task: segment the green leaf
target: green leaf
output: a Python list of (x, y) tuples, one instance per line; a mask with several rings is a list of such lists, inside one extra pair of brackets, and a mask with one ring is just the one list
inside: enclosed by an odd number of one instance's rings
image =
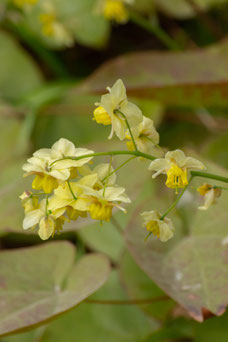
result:
[(19, 45), (16, 41), (14, 41), (10, 35), (0, 30), (0, 47), (1, 45), (0, 54), (0, 92), (3, 97), (9, 97), (18, 98), (28, 92), (33, 90), (42, 84), (42, 77), (38, 68), (30, 57)]
[[(150, 304), (140, 305), (140, 308), (146, 313), (155, 318), (161, 320), (166, 320), (167, 316), (171, 310), (174, 306), (173, 300), (165, 299), (166, 294), (140, 269), (134, 261), (129, 253), (125, 252), (123, 255), (120, 266), (120, 276), (123, 283), (130, 298), (135, 299), (154, 299), (154, 302)], [(162, 300), (155, 301), (160, 298)]]
[(22, 231), (22, 223), (24, 215), (22, 206), (21, 205), (21, 201), (19, 198), (23, 191), (30, 189), (31, 179), (27, 178), (23, 178), (23, 173), (21, 168), (25, 161), (19, 160), (17, 161), (9, 161), (1, 166), (0, 192), (1, 193), (0, 202), (0, 212), (1, 218), (0, 229), (0, 233), (10, 231)]
[(228, 41), (222, 43), (202, 50), (191, 51), (162, 53), (150, 51), (146, 52), (133, 53), (119, 57), (108, 62), (103, 65), (84, 82), (80, 86), (75, 88), (74, 93), (78, 95), (92, 93), (103, 94), (106, 90), (106, 86), (112, 86), (119, 77), (124, 81), (129, 96), (132, 96), (152, 99), (167, 105), (204, 106), (227, 106), (228, 100)]
[[(130, 252), (137, 263), (156, 284), (162, 289), (172, 298), (185, 308), (193, 318), (199, 321), (203, 321), (203, 307), (216, 315), (220, 315), (224, 313), (228, 300), (228, 295), (226, 290), (228, 285), (228, 270), (227, 265), (228, 245), (227, 241), (228, 237), (228, 232), (227, 223), (228, 217), (227, 210), (228, 192), (225, 190), (217, 204), (211, 207), (206, 213), (195, 209), (189, 213), (190, 218), (189, 222), (183, 222), (183, 232), (175, 222), (175, 216), (171, 215), (176, 226), (176, 237), (167, 243), (163, 243), (153, 236), (146, 242), (144, 240), (146, 234), (145, 230), (140, 227), (142, 223), (139, 216), (139, 209), (133, 217), (126, 231), (126, 241)], [(155, 203), (149, 209), (158, 209), (158, 204), (154, 196), (151, 192), (151, 202)], [(227, 175), (227, 172), (218, 168), (214, 167), (215, 173)], [(182, 238), (184, 231), (188, 230), (188, 223), (190, 226), (189, 236)], [(196, 182), (202, 184), (204, 180), (200, 179)], [(195, 200), (195, 206), (200, 204), (198, 198), (198, 204)], [(212, 182), (213, 186), (219, 182)], [(190, 205), (185, 208), (186, 212)], [(145, 208), (141, 208), (140, 212)]]
[[(82, 305), (49, 325), (41, 341), (44, 342), (62, 342), (63, 340), (70, 341), (77, 339), (77, 342), (87, 342), (93, 340), (101, 342), (106, 342), (107, 340), (110, 342), (137, 342), (142, 340), (157, 327), (157, 323), (145, 317), (143, 313), (134, 306), (126, 305), (114, 305), (87, 303), (83, 303)], [(127, 299), (119, 282), (117, 272), (113, 271), (108, 281), (103, 288), (96, 293), (97, 294), (90, 299), (104, 300), (113, 299)]]
[[(103, 253), (109, 256), (114, 262), (118, 261), (122, 252), (124, 245), (123, 239), (121, 235), (115, 229), (112, 223), (105, 222), (102, 226), (97, 222), (81, 228), (77, 233), (86, 245), (94, 251), (98, 251)], [(117, 220), (120, 221), (122, 217), (123, 213), (119, 214), (121, 215), (117, 215)], [(116, 219), (116, 214), (115, 217)]]
[(41, 324), (71, 309), (77, 305), (103, 285), (107, 278), (109, 273), (109, 263), (106, 257), (98, 254), (91, 254), (83, 257), (74, 265), (75, 256), (74, 247), (70, 244), (66, 242), (54, 242), (35, 247), (18, 250), (1, 252), (0, 257), (1, 268), (0, 273), (0, 335), (6, 335), (27, 329)]

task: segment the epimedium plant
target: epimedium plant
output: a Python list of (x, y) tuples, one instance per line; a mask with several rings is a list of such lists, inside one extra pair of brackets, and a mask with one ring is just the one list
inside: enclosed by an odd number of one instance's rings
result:
[[(94, 220), (109, 222), (113, 214), (113, 208), (119, 209), (126, 213), (123, 204), (131, 202), (124, 187), (116, 185), (116, 173), (130, 161), (137, 158), (150, 160), (149, 171), (154, 171), (152, 179), (161, 174), (166, 174), (167, 178), (165, 185), (170, 189), (174, 189), (177, 196), (175, 200), (167, 210), (162, 214), (155, 209), (141, 213), (143, 224), (147, 231), (146, 240), (153, 234), (164, 243), (174, 236), (175, 228), (168, 215), (177, 205), (195, 177), (199, 177), (228, 183), (228, 178), (215, 174), (204, 172), (205, 166), (201, 161), (191, 157), (186, 157), (183, 151), (179, 150), (169, 151), (161, 158), (154, 157), (152, 153), (157, 149), (162, 150), (159, 145), (159, 135), (155, 128), (152, 120), (144, 116), (140, 109), (134, 104), (128, 101), (126, 89), (121, 79), (115, 82), (112, 88), (108, 87), (108, 93), (102, 96), (100, 102), (96, 103), (93, 118), (98, 124), (111, 125), (111, 132), (108, 138), (112, 138), (114, 133), (121, 141), (125, 140), (128, 150), (108, 151), (99, 153), (83, 148), (76, 148), (72, 142), (62, 138), (53, 145), (51, 149), (43, 149), (36, 151), (23, 167), (26, 176), (34, 175), (32, 186), (33, 191), (26, 190), (21, 196), (22, 202), (25, 212), (23, 224), (24, 229), (39, 227), (38, 232), (41, 239), (45, 240), (62, 230), (65, 222), (71, 220), (76, 221), (79, 217), (84, 218), (89, 216)], [(200, 195), (204, 197), (204, 205), (200, 206), (199, 210), (207, 210), (221, 195), (222, 190), (227, 188), (204, 183), (197, 189)], [(94, 158), (101, 156), (110, 156), (110, 162), (99, 164), (94, 168), (89, 167)], [(114, 170), (113, 165), (113, 157), (119, 155), (132, 156)]]

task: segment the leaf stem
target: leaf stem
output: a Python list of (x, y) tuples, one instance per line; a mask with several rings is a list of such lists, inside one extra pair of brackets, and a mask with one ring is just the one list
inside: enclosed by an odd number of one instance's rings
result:
[(86, 299), (85, 302), (90, 303), (96, 304), (115, 305), (136, 305), (149, 304), (162, 301), (170, 300), (171, 299), (167, 296), (159, 296), (161, 297), (154, 298), (142, 299), (124, 300), (102, 300), (90, 299)]

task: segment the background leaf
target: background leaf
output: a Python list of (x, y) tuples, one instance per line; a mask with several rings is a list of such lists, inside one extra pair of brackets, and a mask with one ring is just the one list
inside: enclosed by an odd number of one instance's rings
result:
[[(228, 300), (228, 280), (227, 257), (228, 253), (227, 240), (228, 229), (227, 222), (227, 210), (225, 209), (228, 198), (228, 194), (225, 190), (222, 197), (217, 205), (211, 207), (207, 213), (198, 211), (189, 212), (189, 222), (183, 222), (183, 228), (186, 233), (190, 235), (180, 239), (180, 227), (177, 227), (176, 238), (165, 244), (161, 242), (154, 237), (150, 238), (146, 244), (144, 240), (146, 232), (141, 227), (139, 212), (135, 214), (126, 231), (126, 240), (129, 250), (139, 266), (146, 272), (148, 276), (172, 298), (174, 299), (186, 309), (192, 317), (199, 321), (203, 321), (203, 307), (216, 315), (220, 315), (224, 313)], [(217, 173), (226, 174), (220, 170), (216, 169)]]
[(129, 96), (143, 97), (152, 99), (167, 105), (171, 105), (200, 106), (204, 105), (211, 106), (226, 106), (228, 95), (228, 61), (227, 57), (228, 53), (227, 40), (222, 43), (206, 49), (193, 51), (161, 53), (152, 51), (128, 54), (117, 58), (107, 62), (88, 78), (79, 88), (75, 87), (75, 93), (104, 93), (107, 83), (110, 87), (116, 81), (117, 77), (123, 79), (128, 91)]
[(0, 275), (0, 285), (1, 289), (0, 298), (0, 335), (4, 335), (8, 334), (38, 325), (53, 318), (77, 305), (103, 285), (107, 278), (109, 273), (109, 263), (105, 256), (93, 254), (85, 256), (74, 265), (74, 248), (71, 244), (64, 242), (55, 242), (36, 247), (12, 251), (0, 252), (0, 259), (1, 266)]
[[(18, 98), (28, 92), (33, 90), (42, 84), (42, 77), (38, 68), (32, 59), (22, 47), (8, 34), (3, 31), (0, 31), (0, 47), (1, 45), (0, 54), (0, 96)], [(16, 59), (17, 63), (14, 63)]]

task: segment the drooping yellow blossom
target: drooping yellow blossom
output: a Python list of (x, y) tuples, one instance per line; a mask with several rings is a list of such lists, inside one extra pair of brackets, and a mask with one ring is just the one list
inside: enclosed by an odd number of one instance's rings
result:
[(171, 220), (172, 219), (170, 219), (166, 217), (162, 220), (161, 219), (161, 215), (158, 211), (154, 210), (152, 211), (148, 211), (141, 213), (141, 217), (142, 216), (144, 221), (143, 223), (143, 227), (146, 227), (147, 231), (151, 232), (151, 233), (159, 238), (162, 242), (166, 242), (174, 236), (174, 233), (175, 229)]
[(25, 214), (29, 212), (38, 208), (39, 204), (39, 200), (37, 195), (34, 195), (30, 192), (28, 191), (24, 191), (20, 197), (19, 197), (22, 201), (22, 205), (24, 209), (25, 213)]
[[(138, 126), (133, 129), (132, 130), (133, 136), (138, 150), (144, 153), (152, 154), (154, 147), (155, 146), (159, 144), (159, 134), (156, 130), (154, 126), (153, 120), (147, 117), (143, 116), (143, 120)], [(128, 131), (125, 138), (129, 140), (128, 142), (127, 140), (127, 146), (130, 151), (135, 149), (130, 135)]]
[(34, 174), (35, 176), (32, 184), (32, 188), (36, 190), (42, 190), (46, 193), (50, 193), (58, 187), (59, 183), (65, 181), (71, 177), (73, 169), (81, 166), (89, 162), (93, 158), (90, 157), (78, 160), (64, 159), (62, 158), (71, 157), (76, 158), (77, 156), (86, 155), (94, 152), (83, 148), (75, 148), (74, 144), (67, 140), (62, 138), (57, 142), (53, 145), (51, 149), (43, 149), (36, 151), (33, 155), (33, 157), (28, 159), (26, 164), (23, 166), (23, 170), (29, 175)]
[(194, 158), (190, 157), (186, 157), (183, 151), (179, 150), (174, 150), (176, 151), (167, 152), (164, 158), (160, 158), (155, 160), (151, 162), (149, 169), (157, 172), (151, 177), (154, 178), (161, 174), (167, 174), (166, 186), (170, 188), (178, 189), (179, 188), (184, 188), (188, 183), (188, 173), (187, 175), (188, 170), (201, 170), (205, 168), (203, 163)]
[(143, 116), (141, 110), (134, 104), (128, 101), (126, 93), (126, 89), (124, 85), (122, 80), (118, 79), (115, 83), (112, 88), (108, 87), (109, 93), (102, 96), (100, 103), (96, 103), (97, 108), (95, 109), (94, 114), (94, 120), (98, 123), (106, 125), (111, 124), (112, 126), (111, 132), (109, 138), (110, 140), (113, 136), (114, 132), (120, 140), (124, 140), (127, 129), (125, 118), (127, 119), (131, 128), (137, 127), (143, 120)]
[(27, 6), (31, 6), (36, 4), (39, 0), (13, 0), (14, 5), (20, 8), (23, 8)]
[(121, 210), (126, 213), (126, 210), (122, 207), (120, 205), (121, 202), (126, 203), (130, 203), (131, 201), (125, 192), (125, 188), (119, 187), (107, 187), (104, 189), (96, 190), (82, 185), (83, 190), (86, 195), (83, 206), (84, 210), (88, 210), (92, 219), (102, 221), (110, 221), (112, 214), (112, 209), (115, 207)]
[(112, 122), (111, 118), (105, 110), (105, 109), (101, 107), (97, 107), (94, 111), (94, 119), (97, 123), (105, 125), (110, 125)]
[(49, 209), (52, 210), (62, 209), (66, 210), (68, 217), (72, 220), (76, 220), (80, 216), (85, 217), (88, 209), (88, 204), (90, 200), (87, 198), (87, 194), (85, 190), (93, 187), (97, 180), (97, 174), (92, 174), (87, 176), (83, 177), (77, 182), (64, 183), (54, 190), (54, 194), (49, 200)]
[(60, 209), (53, 212), (50, 212), (50, 210), (45, 199), (44, 199), (39, 204), (37, 209), (32, 210), (26, 213), (25, 216), (23, 223), (23, 229), (35, 228), (38, 224), (39, 225), (38, 234), (42, 240), (46, 240), (50, 237), (54, 235), (56, 231), (58, 231), (62, 229), (62, 224), (64, 223), (64, 219), (62, 215), (64, 214), (65, 209)]
[(200, 210), (206, 210), (212, 205), (216, 203), (217, 197), (218, 199), (221, 195), (222, 191), (220, 188), (213, 187), (212, 185), (205, 183), (197, 189), (200, 195), (204, 197), (204, 205), (197, 208)]

